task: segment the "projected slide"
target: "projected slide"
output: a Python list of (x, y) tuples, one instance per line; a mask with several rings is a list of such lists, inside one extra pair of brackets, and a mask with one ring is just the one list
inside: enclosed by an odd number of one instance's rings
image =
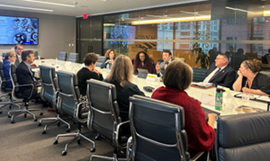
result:
[(0, 44), (3, 45), (10, 45), (14, 44), (37, 45), (38, 43), (38, 19), (36, 18), (32, 18), (14, 17), (0, 16)]

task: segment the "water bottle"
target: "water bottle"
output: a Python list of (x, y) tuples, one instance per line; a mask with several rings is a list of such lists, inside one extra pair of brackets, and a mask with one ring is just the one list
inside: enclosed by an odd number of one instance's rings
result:
[(111, 69), (112, 63), (111, 59), (108, 64), (109, 64), (109, 69)]
[(106, 66), (106, 69), (109, 70), (110, 68), (109, 62)]
[(223, 100), (223, 92), (225, 92), (225, 90), (218, 88), (216, 89), (215, 102), (215, 108), (216, 110), (220, 110), (221, 111), (222, 110)]

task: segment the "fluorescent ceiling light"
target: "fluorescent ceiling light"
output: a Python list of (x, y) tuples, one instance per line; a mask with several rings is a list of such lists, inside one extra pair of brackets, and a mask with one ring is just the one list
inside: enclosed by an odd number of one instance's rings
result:
[(17, 8), (22, 9), (36, 10), (40, 11), (53, 12), (53, 10), (48, 9), (34, 8), (28, 7), (16, 6), (10, 5), (0, 4), (0, 7)]
[(38, 3), (46, 4), (53, 5), (61, 6), (68, 7), (76, 7), (73, 5), (65, 4), (50, 2), (43, 1), (31, 0), (25, 0), (23, 1)]
[(264, 16), (263, 14), (264, 17), (269, 16), (270, 16), (270, 11), (268, 10), (269, 11), (264, 11)]
[(108, 27), (109, 26), (115, 26), (115, 24), (109, 23), (104, 23), (104, 26)]
[(226, 6), (225, 8), (228, 9), (238, 11), (250, 13), (254, 14), (255, 13), (250, 11), (237, 8), (234, 8)]
[(206, 15), (200, 14), (197, 12), (193, 12), (183, 11), (179, 11), (186, 14), (196, 15), (200, 15), (204, 16)]
[(134, 21), (133, 20), (132, 25), (136, 25), (151, 24), (161, 23), (176, 22), (180, 22), (195, 21), (202, 21), (211, 20), (211, 16), (210, 15), (208, 16), (202, 16), (190, 17), (174, 18), (164, 19), (148, 20), (138, 21)]

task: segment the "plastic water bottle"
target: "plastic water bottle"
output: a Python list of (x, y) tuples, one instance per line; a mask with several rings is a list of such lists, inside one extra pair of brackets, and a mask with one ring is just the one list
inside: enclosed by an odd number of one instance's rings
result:
[(106, 69), (109, 70), (110, 68), (109, 62), (106, 66)]
[(111, 69), (112, 63), (111, 59), (108, 64), (109, 64), (109, 69)]
[(223, 92), (226, 90), (218, 88), (216, 89), (215, 102), (215, 108), (216, 110), (220, 110), (221, 111), (222, 110), (223, 102)]

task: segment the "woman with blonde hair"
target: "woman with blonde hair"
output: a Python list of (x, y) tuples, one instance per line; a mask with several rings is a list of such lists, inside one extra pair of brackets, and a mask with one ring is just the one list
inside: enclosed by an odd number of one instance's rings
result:
[(3, 68), (6, 80), (7, 80), (6, 85), (6, 87), (11, 88), (13, 87), (12, 84), (9, 72), (10, 70), (10, 63), (15, 62), (16, 60), (16, 53), (12, 51), (8, 51), (5, 55), (5, 58), (3, 64)]
[(117, 94), (117, 100), (119, 107), (120, 113), (120, 117), (121, 117), (123, 121), (125, 121), (129, 119), (128, 115), (129, 111), (129, 97), (134, 95), (135, 94), (144, 96), (144, 93), (138, 89), (137, 85), (136, 85), (132, 83), (133, 73), (133, 69), (132, 64), (130, 58), (124, 55), (119, 55), (115, 60), (114, 64), (113, 64), (110, 72), (105, 81), (109, 83), (111, 83), (115, 85)]
[(101, 69), (104, 68), (108, 67), (106, 66), (109, 65), (110, 67), (111, 69), (111, 67), (114, 62), (115, 58), (116, 58), (113, 50), (112, 49), (108, 49), (106, 53), (105, 54), (105, 58), (106, 58), (102, 64), (101, 65)]
[(255, 94), (260, 95), (266, 95), (266, 96), (270, 95), (270, 78), (263, 74), (259, 73), (261, 69), (261, 66), (262, 62), (256, 59), (252, 59), (254, 60), (246, 60), (241, 63), (238, 73), (238, 77), (236, 81), (234, 82), (233, 87), (234, 91), (239, 91), (247, 93)]

